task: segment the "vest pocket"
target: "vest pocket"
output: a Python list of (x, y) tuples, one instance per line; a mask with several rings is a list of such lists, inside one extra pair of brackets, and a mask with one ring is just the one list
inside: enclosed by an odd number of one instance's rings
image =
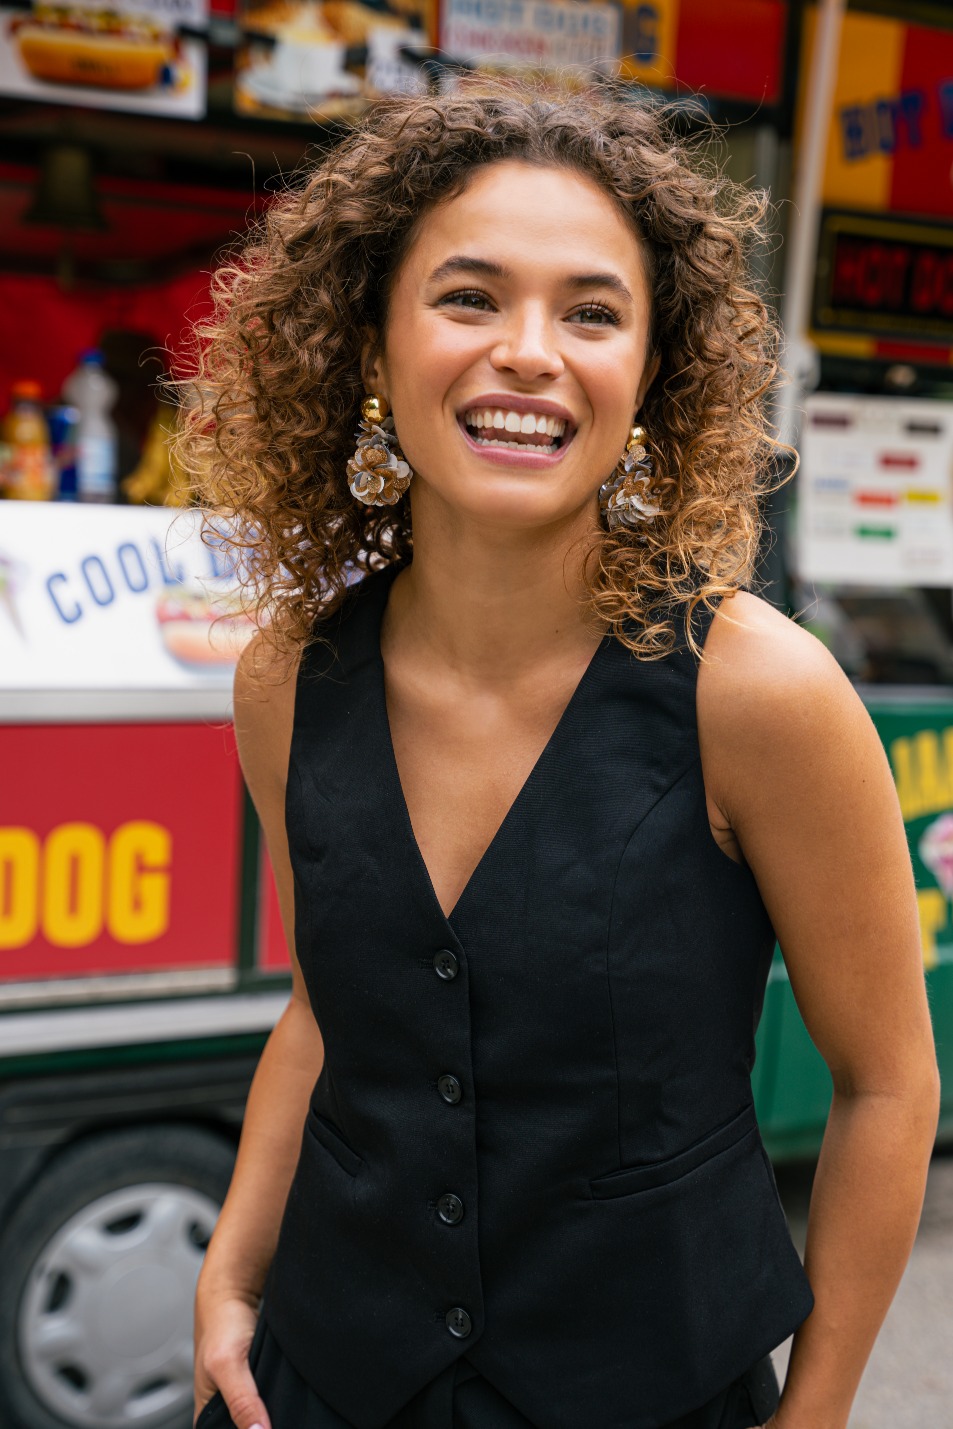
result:
[(749, 1104), (734, 1118), (674, 1156), (609, 1173), (590, 1180), (589, 1184), (592, 1195), (598, 1199), (611, 1199), (667, 1185), (690, 1173), (743, 1140), (756, 1129), (756, 1117), (753, 1104)]
[(350, 1147), (334, 1124), (310, 1108), (305, 1126), (311, 1135), (332, 1157), (345, 1172), (353, 1177), (363, 1167), (363, 1159)]

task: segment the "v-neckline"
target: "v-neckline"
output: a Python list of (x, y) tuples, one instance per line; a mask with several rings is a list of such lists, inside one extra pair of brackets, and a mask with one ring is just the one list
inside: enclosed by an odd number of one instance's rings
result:
[(376, 603), (371, 643), (376, 662), (377, 709), (389, 780), (404, 824), (408, 842), (431, 900), (440, 919), (452, 929), (453, 919), (470, 893), (519, 808), (526, 800), (555, 743), (574, 713), (604, 651), (613, 641), (610, 633), (605, 634), (595, 649), (560, 714), (550, 734), (469, 875), (449, 912), (444, 911), (414, 829), (399, 770), (386, 699), (386, 676), (381, 645), (382, 623), (393, 581), (401, 566), (391, 566), (381, 573), (382, 591)]

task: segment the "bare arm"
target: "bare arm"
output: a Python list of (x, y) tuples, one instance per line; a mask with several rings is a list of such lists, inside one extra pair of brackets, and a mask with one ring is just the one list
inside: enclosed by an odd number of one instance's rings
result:
[(239, 1429), (269, 1422), (246, 1362), (262, 1289), (275, 1248), (280, 1223), (296, 1164), (310, 1095), (323, 1063), (323, 1047), (294, 952), (293, 886), (284, 818), (285, 785), (293, 719), (296, 666), (277, 678), (260, 639), (245, 652), (235, 677), (235, 729), (242, 769), (265, 834), (274, 871), (285, 933), (292, 956), (293, 987), (289, 1003), (266, 1043), (250, 1089), (233, 1179), (203, 1265), (196, 1297), (196, 1402), (199, 1407), (219, 1388)]
[(901, 814), (886, 756), (865, 708), (834, 660), (816, 640), (752, 595), (740, 594), (726, 602), (708, 637), (710, 662), (699, 677), (699, 724), (707, 787), (724, 823), (729, 826), (754, 874), (777, 932), (800, 1012), (833, 1077), (834, 1097), (811, 1200), (805, 1264), (815, 1296), (815, 1310), (797, 1333), (780, 1408), (771, 1423), (779, 1429), (844, 1429), (864, 1366), (904, 1270), (916, 1232), (938, 1115), (938, 1078), (924, 982), (914, 883)]

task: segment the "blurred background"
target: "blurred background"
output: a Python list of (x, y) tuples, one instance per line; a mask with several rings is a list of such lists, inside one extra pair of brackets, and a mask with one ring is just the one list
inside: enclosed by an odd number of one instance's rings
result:
[[(23, 2), (0, 7), (0, 1029), (0, 1429), (185, 1429), (191, 1421), (191, 1296), (226, 1184), (256, 1056), (288, 993), (287, 956), (258, 827), (240, 779), (229, 722), (233, 663), (251, 628), (236, 600), (234, 575), (212, 537), (203, 541), (167, 444), (177, 413), (167, 374), (189, 351), (189, 326), (208, 312), (210, 271), (301, 163), (332, 146), (375, 94), (444, 88), (469, 69), (530, 68), (557, 86), (622, 73), (637, 95), (676, 101), (686, 133), (717, 121), (730, 177), (769, 190), (776, 207), (774, 241), (756, 257), (757, 274), (783, 319), (790, 384), (775, 413), (780, 431), (799, 447), (800, 472), (769, 501), (761, 573), (765, 594), (829, 645), (867, 703), (888, 753), (908, 829), (945, 1101), (921, 1238), (858, 1398), (852, 1429), (936, 1429), (953, 1422), (953, 1163), (943, 1150), (953, 1128), (953, 3), (888, 0), (603, 0), (247, 0), (83, 0), (55, 5)], [(796, 1235), (801, 1236), (831, 1082), (800, 1020), (779, 952), (769, 982), (754, 1077), (760, 1121)]]

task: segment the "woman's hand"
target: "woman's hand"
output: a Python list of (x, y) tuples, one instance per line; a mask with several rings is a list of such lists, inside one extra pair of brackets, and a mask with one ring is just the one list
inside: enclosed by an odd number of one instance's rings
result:
[(218, 1301), (213, 1307), (202, 1310), (197, 1308), (195, 1340), (195, 1393), (196, 1419), (216, 1391), (220, 1392), (236, 1429), (271, 1429), (270, 1421), (249, 1366), (249, 1351), (257, 1322), (257, 1311), (246, 1301), (238, 1297)]

